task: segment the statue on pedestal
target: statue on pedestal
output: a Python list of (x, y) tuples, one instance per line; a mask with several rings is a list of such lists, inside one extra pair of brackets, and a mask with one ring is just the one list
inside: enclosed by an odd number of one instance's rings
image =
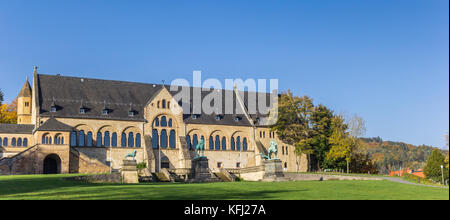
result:
[(136, 150), (131, 153), (126, 154), (125, 158), (123, 159), (125, 160), (129, 157), (131, 157), (134, 161), (136, 156), (137, 151)]
[(276, 142), (272, 139), (270, 143), (270, 146), (268, 150), (268, 155), (263, 155), (265, 154), (260, 153), (260, 155), (262, 159), (271, 160), (276, 160), (280, 158), (277, 158), (277, 154), (278, 150), (277, 146), (278, 146)]
[(196, 152), (198, 155), (197, 154), (196, 158), (201, 157), (205, 157), (204, 154), (204, 150), (205, 150), (204, 146), (205, 142), (204, 139), (200, 139), (198, 144), (195, 147)]

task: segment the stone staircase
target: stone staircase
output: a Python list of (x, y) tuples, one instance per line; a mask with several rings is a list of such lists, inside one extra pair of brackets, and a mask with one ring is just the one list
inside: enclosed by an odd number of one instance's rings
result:
[(152, 159), (153, 161), (156, 159), (152, 146), (152, 138), (150, 135), (146, 135), (145, 134), (144, 139), (147, 155), (147, 169), (149, 172), (147, 173), (151, 173), (152, 169), (155, 170), (156, 170), (156, 168), (151, 166), (153, 166)]
[(35, 157), (38, 149), (38, 145), (35, 145), (11, 157), (5, 157), (1, 159), (0, 160), (0, 175), (8, 175), (25, 174), (36, 173), (35, 166), (36, 160), (35, 162)]
[(220, 168), (220, 171), (215, 173), (216, 176), (220, 179), (225, 182), (233, 182), (235, 179), (228, 171), (222, 168), (221, 170)]
[(155, 172), (155, 174), (158, 180), (164, 182), (170, 182), (172, 181), (171, 176), (167, 169), (165, 168), (163, 168), (159, 171), (161, 172)]

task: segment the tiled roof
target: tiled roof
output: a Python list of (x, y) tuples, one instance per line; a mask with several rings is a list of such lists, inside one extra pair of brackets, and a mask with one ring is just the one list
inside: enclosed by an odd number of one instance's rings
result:
[(0, 133), (9, 134), (32, 134), (34, 127), (34, 125), (30, 124), (6, 124), (0, 123)]
[(50, 118), (41, 125), (37, 130), (40, 131), (72, 131), (73, 129), (72, 127), (53, 118)]

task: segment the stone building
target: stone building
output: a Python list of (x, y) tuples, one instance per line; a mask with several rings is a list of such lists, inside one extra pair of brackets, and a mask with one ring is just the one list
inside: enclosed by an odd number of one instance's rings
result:
[[(237, 99), (233, 106), (241, 109), (240, 113), (226, 114), (191, 114), (183, 112), (183, 103), (174, 99), (175, 92), (170, 91), (166, 85), (140, 83), (38, 74), (35, 68), (31, 87), (27, 79), (18, 96), (18, 124), (0, 124), (0, 174), (83, 173), (105, 173), (120, 170), (125, 154), (136, 151), (137, 162), (146, 162), (148, 167), (147, 174), (157, 172), (166, 167), (171, 173), (181, 176), (187, 176), (191, 170), (191, 161), (196, 155), (194, 148), (201, 138), (205, 140), (205, 155), (209, 160), (209, 166), (211, 170), (225, 169), (238, 174), (241, 170), (259, 166), (263, 163), (259, 153), (266, 153), (271, 139), (278, 141), (279, 155), (285, 172), (307, 171), (307, 160), (305, 155), (296, 156), (293, 147), (282, 143), (272, 131), (259, 120), (259, 115), (247, 113), (245, 102), (248, 92), (223, 90)], [(210, 92), (201, 92), (201, 96), (206, 96)]]

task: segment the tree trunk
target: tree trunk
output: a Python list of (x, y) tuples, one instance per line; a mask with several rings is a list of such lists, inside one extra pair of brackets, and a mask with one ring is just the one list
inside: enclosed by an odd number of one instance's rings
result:
[(347, 159), (347, 174), (349, 174), (349, 161)]

